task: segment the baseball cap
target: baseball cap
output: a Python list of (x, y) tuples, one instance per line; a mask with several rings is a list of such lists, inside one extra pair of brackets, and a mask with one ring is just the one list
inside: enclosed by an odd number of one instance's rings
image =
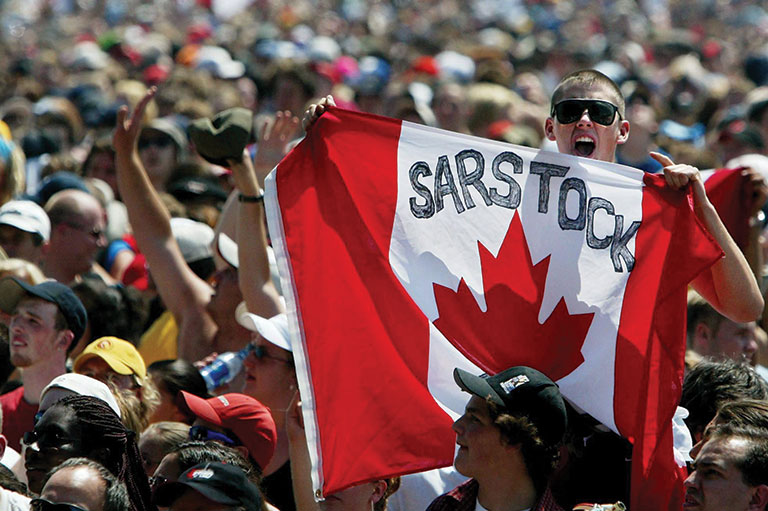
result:
[(13, 200), (4, 204), (0, 209), (0, 224), (8, 225), (23, 231), (36, 234), (46, 241), (49, 241), (51, 228), (49, 218), (45, 211), (37, 204), (28, 200)]
[(73, 394), (91, 396), (102, 400), (121, 418), (121, 414), (119, 406), (109, 387), (100, 381), (85, 375), (73, 373), (66, 373), (55, 378), (44, 388), (40, 396), (40, 400), (39, 411), (44, 411), (56, 402), (65, 397)]
[(87, 312), (81, 301), (69, 287), (56, 281), (47, 281), (33, 286), (13, 276), (0, 280), (0, 310), (9, 314), (13, 314), (19, 302), (26, 296), (32, 296), (56, 304), (67, 324), (68, 329), (74, 333), (74, 342), (78, 341), (85, 330), (87, 319)]
[(243, 470), (234, 465), (217, 462), (205, 462), (194, 466), (181, 474), (176, 482), (165, 483), (158, 487), (153, 496), (156, 505), (163, 507), (169, 507), (186, 489), (191, 488), (212, 501), (229, 506), (242, 506), (248, 511), (259, 511), (262, 506), (262, 496), (257, 486), (250, 481)]
[(492, 376), (485, 374), (477, 376), (458, 368), (454, 369), (454, 379), (461, 389), (482, 398), (489, 398), (495, 403), (503, 407), (509, 412), (524, 411), (530, 416), (544, 440), (551, 444), (560, 443), (567, 427), (567, 414), (564, 401), (556, 384), (544, 374), (532, 368), (524, 366), (515, 366)]
[(185, 262), (190, 263), (213, 256), (212, 244), (215, 234), (212, 228), (206, 224), (187, 218), (179, 218), (173, 217), (170, 222), (172, 233), (178, 244)]
[(283, 313), (274, 316), (270, 318), (265, 318), (249, 312), (244, 301), (237, 306), (235, 313), (238, 323), (242, 326), (251, 331), (259, 333), (264, 339), (285, 350), (292, 352), (292, 348), (289, 331), (287, 315)]
[(132, 343), (116, 337), (102, 337), (91, 342), (75, 360), (73, 364), (73, 371), (78, 373), (84, 363), (93, 358), (97, 357), (103, 360), (117, 373), (123, 375), (135, 375), (141, 379), (146, 378), (146, 366), (144, 361), (138, 351)]
[(196, 396), (183, 390), (181, 394), (188, 409), (196, 416), (206, 421), (229, 430), (233, 433), (248, 450), (248, 455), (257, 463), (260, 470), (264, 469), (272, 458), (276, 444), (277, 438), (276, 427), (269, 409), (257, 400), (249, 396), (238, 393), (229, 393), (206, 399)]
[(211, 118), (201, 118), (194, 121), (190, 124), (188, 130), (190, 138), (194, 143), (197, 151), (202, 157), (213, 164), (225, 167), (229, 166), (228, 159), (238, 160), (242, 157), (243, 150), (250, 141), (253, 125), (253, 115), (250, 109), (236, 107), (220, 112)]
[(216, 247), (219, 254), (228, 264), (235, 268), (239, 268), (239, 259), (237, 243), (230, 237), (221, 231), (217, 237)]

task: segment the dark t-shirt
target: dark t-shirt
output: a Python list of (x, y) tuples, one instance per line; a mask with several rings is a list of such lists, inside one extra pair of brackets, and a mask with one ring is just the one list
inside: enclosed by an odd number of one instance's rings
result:
[(28, 404), (23, 398), (24, 388), (21, 386), (14, 390), (0, 396), (0, 404), (3, 414), (2, 433), (7, 438), (9, 446), (21, 453), (21, 440), (25, 432), (31, 431), (34, 426), (34, 417), (38, 410), (38, 404)]
[(267, 500), (281, 511), (295, 511), (296, 509), (293, 493), (290, 462), (288, 461), (276, 471), (262, 479), (261, 488)]

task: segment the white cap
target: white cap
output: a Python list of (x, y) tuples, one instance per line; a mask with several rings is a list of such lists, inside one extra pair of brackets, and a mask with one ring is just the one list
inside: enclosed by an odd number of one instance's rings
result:
[(0, 209), (0, 224), (9, 225), (23, 231), (33, 233), (38, 235), (45, 241), (49, 241), (51, 228), (49, 218), (45, 211), (37, 204), (28, 200), (13, 200), (4, 204)]
[(289, 331), (287, 314), (283, 313), (279, 314), (268, 319), (248, 312), (245, 302), (241, 302), (236, 309), (236, 316), (238, 323), (249, 330), (259, 333), (264, 339), (281, 348), (292, 353), (292, 348)]
[(172, 233), (180, 248), (185, 262), (190, 263), (213, 256), (211, 245), (214, 238), (214, 232), (212, 228), (204, 223), (186, 218), (181, 218), (173, 217), (170, 222)]
[(238, 245), (234, 240), (221, 231), (218, 235), (217, 244), (218, 253), (226, 262), (235, 268), (239, 268), (239, 264)]
[(40, 396), (39, 411), (44, 411), (58, 401), (70, 395), (81, 395), (94, 397), (102, 400), (121, 418), (120, 408), (114, 396), (107, 385), (98, 380), (81, 374), (71, 373), (66, 373), (55, 378), (44, 388)]

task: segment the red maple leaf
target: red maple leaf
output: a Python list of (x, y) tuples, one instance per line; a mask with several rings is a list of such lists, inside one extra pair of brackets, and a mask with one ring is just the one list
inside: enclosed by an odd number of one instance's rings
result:
[(569, 374), (583, 362), (581, 349), (595, 313), (570, 315), (562, 298), (542, 325), (538, 320), (549, 263), (549, 256), (534, 267), (519, 217), (516, 212), (496, 259), (480, 242), (479, 246), (487, 312), (481, 310), (465, 281), (461, 279), (457, 292), (437, 284), (433, 286), (440, 317), (433, 323), (458, 350), (485, 372), (493, 374), (512, 366), (523, 365), (535, 368), (546, 374), (555, 381)]

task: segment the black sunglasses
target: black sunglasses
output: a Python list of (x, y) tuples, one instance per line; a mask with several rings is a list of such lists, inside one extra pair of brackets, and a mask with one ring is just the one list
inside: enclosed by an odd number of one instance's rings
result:
[(42, 498), (35, 498), (30, 501), (30, 504), (32, 511), (89, 511), (72, 504), (52, 502)]
[(204, 426), (199, 425), (195, 426), (192, 426), (189, 431), (189, 440), (206, 441), (218, 441), (230, 446), (234, 446), (241, 445), (240, 442), (234, 440), (225, 434), (210, 429)]
[[(618, 107), (611, 103), (603, 100), (583, 99), (566, 99), (554, 105), (551, 114), (554, 117), (562, 124), (570, 124), (580, 119), (586, 109), (591, 120), (596, 123), (601, 125), (608, 126), (612, 124), (618, 111)], [(620, 113), (618, 118), (622, 119)]]
[(150, 146), (154, 146), (158, 148), (164, 148), (168, 147), (173, 144), (173, 140), (168, 137), (154, 137), (152, 138), (146, 138), (138, 140), (138, 149), (144, 149)]
[(271, 355), (267, 353), (266, 348), (262, 345), (257, 345), (251, 342), (250, 347), (250, 352), (258, 359), (270, 359), (278, 361), (286, 364), (292, 366), (294, 365), (294, 361), (290, 359), (286, 359)]

